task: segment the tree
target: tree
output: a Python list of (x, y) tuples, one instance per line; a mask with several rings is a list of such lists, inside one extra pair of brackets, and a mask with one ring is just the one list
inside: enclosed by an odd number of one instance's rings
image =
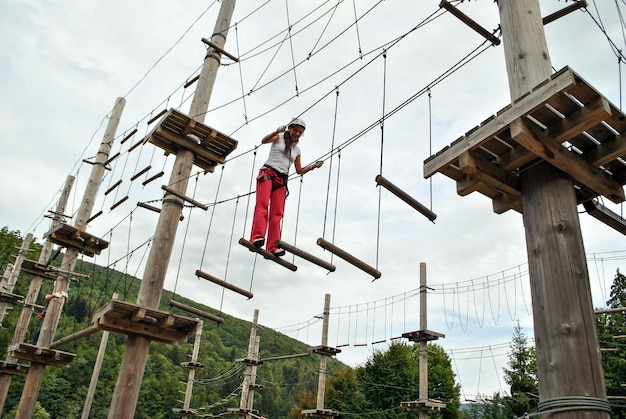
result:
[(506, 404), (514, 415), (521, 416), (526, 413), (535, 412), (538, 406), (538, 391), (537, 368), (536, 355), (534, 347), (530, 346), (527, 338), (518, 322), (515, 328), (510, 347), (509, 358), (507, 364), (509, 368), (504, 368), (504, 380), (510, 387), (511, 400), (507, 400)]

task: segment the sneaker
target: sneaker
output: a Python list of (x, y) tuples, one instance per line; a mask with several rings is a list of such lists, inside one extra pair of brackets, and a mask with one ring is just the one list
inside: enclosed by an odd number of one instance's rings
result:
[(280, 248), (278, 248), (272, 252), (274, 256), (279, 257), (281, 257), (285, 255), (285, 250)]
[(252, 244), (256, 247), (258, 248), (262, 247), (265, 243), (265, 239), (262, 237), (260, 238), (259, 238), (252, 240)]

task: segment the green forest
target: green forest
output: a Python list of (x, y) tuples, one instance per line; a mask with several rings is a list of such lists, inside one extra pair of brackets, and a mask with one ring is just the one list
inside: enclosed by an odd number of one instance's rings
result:
[[(419, 399), (419, 345), (395, 341), (383, 350), (377, 350), (360, 366), (352, 369), (331, 357), (328, 361), (324, 409), (329, 409), (345, 418), (377, 418), (386, 419), (419, 418), (419, 412), (402, 407), (401, 403)], [(508, 364), (502, 373), (510, 393), (486, 395), (476, 403), (461, 403), (461, 389), (457, 383), (450, 359), (443, 348), (435, 343), (428, 343), (428, 396), (445, 404), (445, 409), (428, 412), (430, 418), (493, 419), (511, 419), (538, 410), (538, 393), (535, 351), (519, 326), (512, 331)], [(245, 366), (236, 360), (247, 357), (252, 322), (235, 318), (163, 290), (160, 309), (186, 316), (190, 314), (169, 306), (169, 301), (174, 298), (181, 303), (223, 318), (222, 325), (204, 319), (197, 362), (205, 367), (196, 370), (190, 407), (198, 417), (221, 417), (231, 408), (238, 408)], [(267, 419), (298, 418), (302, 410), (315, 408), (321, 356), (310, 352), (307, 345), (261, 325), (256, 333), (260, 338), (259, 359), (279, 358), (263, 362), (258, 368), (253, 404), (258, 415)], [(192, 333), (186, 342), (172, 345), (152, 341), (134, 418), (176, 418), (180, 416), (189, 370), (183, 363), (190, 361), (196, 335)], [(98, 332), (71, 342), (59, 349), (77, 355), (67, 368), (46, 367), (33, 418), (81, 418), (102, 334)], [(77, 280), (71, 282), (69, 297), (64, 307), (55, 336), (55, 341), (88, 328), (93, 314), (118, 292), (120, 300), (135, 302), (141, 280), (121, 270), (98, 266), (80, 259), (76, 265)], [(614, 337), (624, 333), (625, 315), (602, 314), (597, 319), (601, 345), (612, 348), (603, 357), (608, 395), (625, 396), (626, 358), (623, 345)], [(125, 349), (126, 335), (110, 333), (89, 418), (106, 418)], [(20, 232), (5, 227), (0, 230), (0, 268), (4, 272), (14, 261), (23, 239)], [(1, 414), (1, 418), (14, 418), (22, 396), (24, 377), (13, 376)], [(8, 310), (0, 329), (0, 350), (6, 354), (12, 339), (21, 307), (15, 306)], [(614, 280), (608, 307), (622, 307), (626, 299), (626, 278), (617, 271)], [(44, 294), (53, 287), (52, 279), (45, 279), (24, 342), (30, 343), (39, 323), (37, 315), (44, 303)], [(12, 293), (26, 296), (31, 280), (30, 275), (21, 272)], [(38, 261), (42, 246), (34, 240), (25, 258)], [(623, 418), (626, 410), (618, 403), (612, 403), (614, 418)], [(52, 256), (51, 265), (58, 264), (62, 258), (62, 251)]]

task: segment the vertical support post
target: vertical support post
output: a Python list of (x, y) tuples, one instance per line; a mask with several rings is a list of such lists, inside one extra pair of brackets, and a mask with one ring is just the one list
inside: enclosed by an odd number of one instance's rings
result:
[[(189, 409), (192, 395), (193, 387), (193, 383), (195, 376), (196, 368), (191, 368), (189, 372), (186, 387), (185, 398), (183, 404), (183, 408), (186, 412)], [(194, 346), (191, 359), (192, 363), (196, 363), (198, 358), (201, 341), (202, 332), (203, 326), (203, 322), (197, 319), (199, 323), (197, 327), (194, 343)], [(186, 419), (188, 415), (183, 415), (181, 419)]]
[[(316, 408), (318, 411), (324, 409), (326, 375), (327, 369), (327, 355), (322, 354), (320, 360), (320, 367), (318, 384)], [(323, 317), (322, 338), (322, 346), (327, 348), (328, 342), (329, 314), (330, 308), (330, 294), (326, 294), (325, 297)]]
[[(31, 233), (27, 233), (27, 234), (21, 245), (17, 256), (7, 279), (3, 284), (3, 291), (10, 293), (12, 293), (18, 277), (21, 268), (22, 262), (24, 258), (27, 253), (33, 238), (33, 236)], [(0, 325), (1, 325), (6, 315), (7, 306), (7, 302), (0, 302)]]
[[(99, 376), (109, 337), (110, 331), (104, 330), (102, 335), (98, 353), (95, 361), (91, 379), (81, 417), (81, 419), (89, 419), (89, 416), (92, 405)], [(118, 299), (118, 294), (114, 293), (112, 297), (114, 299)]]
[[(165, 194), (155, 233), (154, 242), (149, 255), (137, 299), (139, 305), (151, 308), (158, 308), (173, 247), (180, 216), (183, 208), (183, 201), (170, 192)], [(135, 412), (150, 345), (150, 338), (131, 334), (127, 339), (126, 348), (110, 406), (108, 418), (113, 419), (133, 418)], [(203, 122), (220, 62), (220, 53), (211, 47), (207, 52), (195, 94), (191, 106), (190, 115), (196, 121)], [(194, 152), (181, 149), (177, 153), (168, 185), (176, 192), (185, 195), (194, 159)], [(235, 5), (235, 0), (223, 0), (221, 6), (211, 41), (220, 48), (223, 48)]]
[[(240, 410), (248, 409), (252, 372), (252, 365), (247, 365), (245, 369), (241, 395), (240, 398)], [(259, 310), (255, 308), (254, 312), (249, 341), (247, 356), (248, 359), (254, 360), (258, 360), (255, 356), (255, 350), (257, 343), (257, 330)], [(246, 414), (244, 415), (239, 415), (239, 419), (245, 419), (249, 416)]]
[[(249, 388), (247, 400), (247, 407), (246, 407), (248, 411), (252, 411), (254, 402), (254, 387), (256, 383), (257, 365), (252, 365), (250, 372)], [(253, 355), (255, 360), (259, 360), (260, 341), (260, 337), (258, 335), (255, 339), (255, 344), (254, 351)]]
[[(85, 192), (78, 211), (75, 227), (80, 230), (86, 230), (86, 222), (89, 218), (95, 201), (95, 197), (102, 180), (105, 169), (105, 163), (108, 159), (114, 138), (125, 103), (125, 99), (120, 97), (116, 101), (92, 169)], [(17, 413), (15, 419), (31, 419), (45, 369), (45, 364), (31, 363), (23, 390)], [(40, 335), (36, 346), (49, 347), (54, 337), (64, 303), (64, 298), (54, 298), (49, 301)], [(78, 249), (68, 248), (60, 266), (61, 273), (57, 276), (54, 292), (67, 292), (69, 284), (69, 272), (73, 271), (79, 255)]]
[[(17, 322), (11, 344), (15, 344), (23, 342), (33, 312), (33, 308), (40, 290), (43, 278), (39, 276), (35, 276), (31, 280), (30, 286)], [(72, 186), (75, 179), (73, 176), (68, 176), (64, 188), (58, 201), (51, 227), (53, 228), (61, 222), (61, 214), (64, 213)], [(10, 374), (2, 374), (0, 377), (0, 415), (4, 406), (12, 378)], [(53, 243), (48, 240), (43, 245), (38, 262), (46, 265), (52, 253)], [(16, 362), (17, 360), (12, 357), (7, 357), (7, 362)]]
[[(419, 401), (428, 401), (428, 366), (427, 341), (420, 341), (419, 345)], [(420, 330), (427, 330), (427, 289), (426, 264), (422, 262), (420, 265)], [(424, 410), (419, 410), (419, 419), (428, 419), (428, 412)]]
[[(521, 175), (523, 213), (529, 268), (537, 359), (540, 400), (539, 411), (547, 400), (551, 406), (565, 405), (574, 410), (551, 414), (550, 418), (610, 418), (610, 410), (607, 400), (590, 290), (589, 279), (572, 178), (545, 162), (524, 171)], [(506, 63), (511, 97), (514, 101), (548, 78), (552, 71), (538, 0), (498, 0)], [(606, 402), (606, 409), (596, 407)]]

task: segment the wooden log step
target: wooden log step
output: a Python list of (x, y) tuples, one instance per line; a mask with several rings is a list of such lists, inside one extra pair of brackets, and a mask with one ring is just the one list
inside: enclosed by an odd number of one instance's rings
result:
[(142, 182), (142, 185), (145, 186), (149, 183), (163, 176), (164, 175), (164, 171), (162, 171), (158, 173), (149, 178)]
[(297, 266), (290, 263), (274, 255), (268, 251), (260, 247), (257, 247), (249, 241), (243, 238), (239, 239), (239, 244), (243, 245), (243, 246), (248, 248), (251, 252), (255, 252), (261, 254), (266, 260), (271, 260), (288, 269), (295, 272), (297, 270)]
[(97, 213), (93, 215), (85, 221), (85, 224), (88, 224), (95, 219), (99, 217), (99, 216), (103, 214), (103, 211), (98, 211)]
[[(137, 202), (137, 206), (147, 209), (154, 212), (159, 213), (161, 212), (161, 209), (143, 202)], [(181, 214), (179, 218), (180, 222), (184, 220), (184, 216)]]
[(250, 299), (254, 297), (253, 293), (249, 291), (227, 282), (214, 276), (204, 272), (200, 270), (196, 270), (195, 275), (201, 278), (205, 279), (223, 287), (229, 289), (246, 297)]
[(40, 347), (24, 343), (15, 343), (17, 344), (10, 345), (7, 351), (11, 357), (36, 363), (48, 365), (63, 368), (67, 368), (77, 355), (53, 349)]
[(432, 222), (436, 219), (437, 215), (432, 211), (423, 205), (413, 198), (408, 194), (390, 182), (385, 178), (381, 175), (377, 175), (375, 179), (377, 184), (384, 187), (399, 198), (401, 199), (419, 212), (426, 217)]
[(101, 251), (107, 248), (109, 244), (108, 242), (67, 224), (59, 224), (44, 234), (44, 238), (46, 238), (53, 243), (64, 247), (75, 248), (80, 252), (88, 256), (93, 256), (101, 253)]
[(129, 139), (137, 132), (137, 128), (135, 128), (121, 140), (121, 144), (123, 144)]
[(118, 186), (122, 184), (123, 180), (121, 179), (120, 179), (113, 185), (104, 192), (105, 197), (107, 195), (118, 187)]
[(180, 309), (212, 321), (218, 324), (220, 324), (224, 322), (223, 318), (214, 315), (196, 308), (190, 306), (179, 302), (174, 300), (170, 300), (169, 305)]
[(127, 195), (115, 203), (110, 207), (110, 210), (113, 210), (119, 206), (127, 200), (129, 199), (129, 196)]
[(167, 109), (163, 109), (163, 110), (153, 117), (147, 121), (148, 126), (160, 118), (167, 113)]
[(117, 153), (108, 159), (104, 162), (104, 166), (106, 167), (114, 160), (119, 157), (121, 153), (119, 152)]
[(309, 261), (330, 271), (330, 272), (334, 272), (336, 269), (335, 265), (304, 251), (295, 247), (281, 240), (276, 241), (276, 246), (304, 259)]
[(381, 272), (360, 260), (348, 253), (322, 238), (318, 238), (317, 243), (318, 245), (355, 266), (358, 268), (371, 275), (376, 279), (381, 277)]
[(93, 316), (92, 320), (95, 327), (117, 333), (129, 335), (139, 335), (154, 340), (172, 344), (186, 341), (189, 334), (194, 333), (200, 323), (197, 319), (173, 314), (169, 312), (141, 306), (140, 305), (113, 299), (97, 311)]
[(149, 165), (148, 166), (138, 172), (129, 179), (132, 181), (133, 181), (140, 177), (142, 175), (148, 172), (152, 167), (153, 166)]
[(53, 342), (50, 344), (50, 348), (54, 349), (55, 348), (61, 347), (76, 340), (89, 336), (100, 331), (99, 329), (93, 326), (87, 328), (80, 331), (67, 336), (63, 338)]
[(204, 210), (208, 210), (208, 205), (203, 204), (177, 191), (165, 185), (162, 185), (162, 189), (168, 193), (169, 193), (191, 204)]

